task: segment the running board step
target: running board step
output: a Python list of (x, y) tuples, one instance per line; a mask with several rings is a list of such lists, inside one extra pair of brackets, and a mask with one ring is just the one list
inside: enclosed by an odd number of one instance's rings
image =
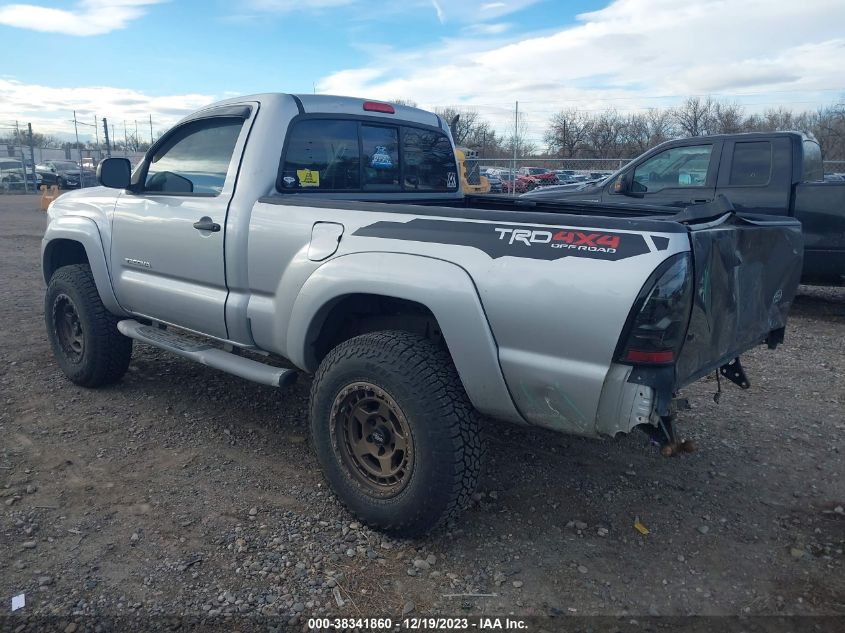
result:
[(178, 355), (254, 382), (275, 387), (283, 387), (292, 384), (296, 381), (297, 374), (296, 370), (275, 367), (228, 352), (203, 342), (199, 342), (171, 331), (143, 324), (131, 319), (118, 321), (118, 330), (125, 336), (171, 352)]

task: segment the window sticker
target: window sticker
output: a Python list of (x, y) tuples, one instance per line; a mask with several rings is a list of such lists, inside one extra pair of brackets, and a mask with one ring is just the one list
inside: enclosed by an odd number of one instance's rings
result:
[(300, 169), (296, 172), (301, 187), (320, 187), (320, 172), (315, 170), (305, 169)]
[(456, 186), (456, 176), (455, 172), (448, 172), (447, 175), (447, 187), (450, 188), (455, 188)]
[(291, 187), (295, 186), (296, 182), (296, 178), (292, 176), (285, 176), (283, 179), (283, 183), (284, 182), (286, 187)]
[(393, 169), (393, 162), (387, 150), (386, 146), (380, 145), (376, 145), (374, 154), (371, 159), (371, 167), (375, 169)]

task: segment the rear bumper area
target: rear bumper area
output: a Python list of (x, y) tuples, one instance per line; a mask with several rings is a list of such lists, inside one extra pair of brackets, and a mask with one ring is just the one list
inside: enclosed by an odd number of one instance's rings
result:
[(657, 424), (658, 417), (655, 412), (656, 389), (649, 385), (632, 381), (633, 366), (614, 363), (608, 372), (603, 386), (596, 418), (596, 431), (598, 435), (612, 437), (620, 433), (629, 433), (634, 427), (644, 424)]

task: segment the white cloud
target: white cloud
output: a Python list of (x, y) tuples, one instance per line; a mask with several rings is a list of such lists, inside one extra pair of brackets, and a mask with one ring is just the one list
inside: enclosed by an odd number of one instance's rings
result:
[(499, 35), (508, 30), (512, 25), (508, 23), (497, 23), (480, 23), (469, 25), (463, 30), (470, 35)]
[(438, 20), (441, 24), (445, 22), (445, 16), (440, 4), (437, 0), (431, 0), (431, 4), (432, 4), (435, 10)]
[[(682, 5), (675, 0), (616, 0), (603, 9), (579, 16), (577, 25), (509, 40), (474, 37), (468, 29), (463, 38), (445, 39), (424, 49), (397, 51), (391, 57), (380, 57), (369, 65), (332, 74), (318, 82), (319, 92), (356, 95), (385, 99), (400, 97), (415, 99), (421, 106), (477, 104), (482, 113), (505, 122), (514, 99), (519, 99), (535, 127), (542, 126), (552, 112), (564, 107), (634, 109), (658, 105), (693, 94), (726, 94), (769, 93), (768, 103), (803, 99), (819, 101), (837, 99), (838, 93), (825, 91), (845, 88), (842, 69), (845, 64), (845, 3), (840, 0), (806, 0), (798, 4), (765, 0), (700, 0)], [(653, 99), (665, 95), (667, 100)]]
[(258, 11), (285, 13), (295, 11), (308, 11), (349, 5), (358, 2), (358, 0), (247, 0), (241, 3), (243, 7)]
[(128, 23), (144, 15), (146, 6), (159, 3), (165, 0), (82, 0), (72, 9), (66, 10), (26, 4), (11, 4), (0, 7), (0, 24), (44, 32), (57, 33), (78, 36), (90, 36), (103, 34), (126, 27)]
[(214, 95), (192, 93), (179, 95), (152, 96), (135, 90), (110, 87), (57, 88), (34, 84), (26, 84), (0, 76), (0, 121), (18, 120), (32, 123), (34, 131), (68, 138), (73, 132), (72, 113), (75, 109), (78, 119), (86, 125), (79, 126), (80, 138), (94, 138), (93, 119), (95, 115), (101, 120), (104, 116), (122, 132), (123, 122), (133, 127), (135, 119), (148, 131), (150, 115), (156, 131), (165, 129), (187, 114), (219, 98)]

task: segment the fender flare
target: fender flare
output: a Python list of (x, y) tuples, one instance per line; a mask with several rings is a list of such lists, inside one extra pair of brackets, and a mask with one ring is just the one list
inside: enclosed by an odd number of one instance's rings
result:
[(497, 346), (473, 280), (464, 269), (450, 262), (425, 256), (396, 253), (355, 253), (334, 258), (313, 272), (303, 285), (293, 305), (286, 336), (287, 357), (296, 365), (313, 371), (308, 362), (310, 342), (322, 326), (331, 307), (343, 297), (354, 294), (374, 294), (417, 302), (427, 307), (436, 318), (468, 397), (478, 411), (496, 418), (525, 424), (510, 395), (499, 363)]
[(84, 248), (99, 295), (105, 307), (111, 312), (120, 316), (127, 316), (115, 296), (100, 233), (96, 223), (90, 218), (79, 216), (64, 216), (53, 219), (49, 224), (41, 243), (41, 256), (42, 272), (45, 283), (49, 283), (49, 268), (52, 249), (57, 240), (67, 240), (79, 243)]

